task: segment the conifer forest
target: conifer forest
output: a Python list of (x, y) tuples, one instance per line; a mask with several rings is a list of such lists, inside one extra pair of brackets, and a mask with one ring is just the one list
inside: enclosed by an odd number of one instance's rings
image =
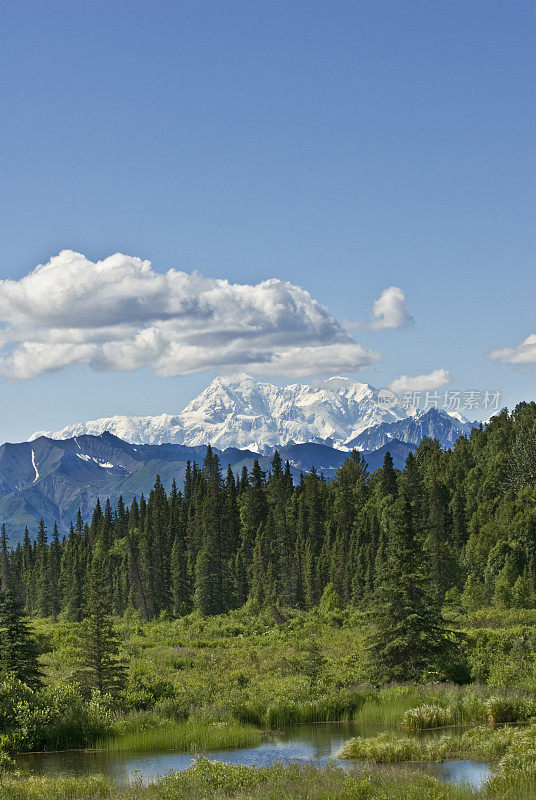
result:
[(388, 452), (382, 468), (370, 475), (360, 454), (354, 450), (331, 483), (313, 469), (294, 487), (288, 462), (283, 464), (276, 450), (268, 475), (255, 463), (252, 470), (235, 474), (219, 462), (208, 446), (203, 464), (188, 463), (183, 488), (174, 484), (166, 491), (157, 475), (149, 497), (142, 496), (126, 508), (121, 499), (115, 508), (99, 501), (87, 523), (79, 513), (68, 536), (59, 538), (57, 530), (47, 531), (42, 521), (36, 532), (26, 529), (23, 543), (10, 550), (4, 529), (1, 541), (2, 586), (15, 592), (28, 615), (81, 622), (96, 596), (112, 615), (136, 611), (142, 620), (181, 617), (195, 610), (205, 616), (220, 615), (254, 601), (259, 607), (309, 609), (317, 605), (328, 585), (344, 607), (366, 610), (382, 607), (385, 587), (390, 598), (410, 579), (423, 606), (440, 609), (444, 603), (471, 611), (489, 607), (508, 609), (536, 607), (536, 512), (534, 483), (536, 476), (536, 404), (520, 404), (512, 414), (502, 412), (486, 427), (458, 440), (452, 450), (442, 451), (436, 440), (424, 439), (401, 471), (395, 470)]
[(375, 798), (391, 796), (422, 798), (474, 797), (467, 789), (426, 776), (392, 777), (374, 771), (373, 764), (437, 763), (461, 758), (490, 764), (491, 775), (478, 797), (533, 798), (535, 785), (529, 754), (536, 746), (536, 588), (536, 403), (522, 403), (511, 413), (504, 411), (447, 450), (426, 437), (399, 471), (387, 452), (383, 467), (370, 474), (361, 455), (353, 450), (331, 482), (312, 469), (295, 484), (276, 450), (267, 475), (258, 464), (236, 475), (207, 447), (203, 464), (188, 463), (184, 485), (164, 488), (156, 475), (151, 493), (125, 505), (98, 502), (89, 521), (78, 515), (67, 537), (41, 524), (12, 548), (3, 527), (0, 542), (1, 590), (0, 597), (0, 756), (5, 775), (0, 798), (130, 797), (128, 785), (119, 789), (105, 774), (92, 789), (81, 775), (70, 784), (43, 776), (21, 783), (15, 773), (27, 751), (81, 748), (124, 759), (124, 753), (197, 752), (256, 747), (298, 724), (303, 732), (326, 723), (348, 726), (339, 760), (368, 762), (370, 775), (301, 773), (298, 767), (230, 768), (197, 759), (186, 772), (146, 788), (147, 797), (201, 797), (209, 785), (214, 797), (240, 797), (244, 780), (252, 797), (285, 796)]

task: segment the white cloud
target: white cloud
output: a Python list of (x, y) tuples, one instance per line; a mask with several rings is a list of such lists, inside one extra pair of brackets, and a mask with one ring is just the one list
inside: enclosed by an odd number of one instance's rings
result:
[(440, 388), (450, 382), (451, 378), (451, 373), (444, 369), (438, 369), (426, 374), (411, 377), (407, 375), (403, 375), (390, 383), (388, 388), (394, 393), (398, 393), (433, 390)]
[(310, 375), (336, 375), (353, 371), (356, 368), (352, 366), (356, 360), (366, 360), (367, 364), (380, 360), (379, 354), (372, 353), (366, 348), (354, 342), (349, 343), (333, 344), (322, 346), (316, 346), (292, 348), (285, 352), (279, 353), (267, 364), (255, 365), (250, 371), (265, 375), (280, 375), (292, 377), (302, 377)]
[(536, 334), (531, 334), (521, 343), (514, 347), (507, 347), (495, 350), (489, 354), (489, 358), (505, 363), (523, 366), (528, 366), (536, 363)]
[(378, 299), (374, 302), (371, 317), (370, 329), (377, 330), (390, 328), (396, 329), (412, 322), (413, 320), (408, 311), (406, 305), (404, 293), (400, 287), (391, 286), (384, 290)]
[(342, 370), (351, 372), (380, 359), (380, 355), (356, 343), (335, 318), (305, 290), (286, 281), (271, 279), (255, 285), (237, 284), (171, 269), (164, 274), (153, 271), (150, 262), (117, 253), (95, 264), (81, 254), (65, 250), (18, 281), (0, 280), (0, 359), (0, 373), (11, 379), (23, 379), (75, 365), (87, 365), (97, 370), (124, 371), (148, 367), (161, 376), (179, 375), (210, 368), (237, 368), (262, 374), (297, 376), (337, 374)]

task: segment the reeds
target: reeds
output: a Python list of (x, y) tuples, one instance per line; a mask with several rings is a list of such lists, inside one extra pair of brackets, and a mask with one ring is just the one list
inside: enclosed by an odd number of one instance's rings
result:
[(423, 705), (406, 710), (402, 719), (402, 726), (405, 732), (410, 733), (416, 733), (453, 725), (457, 722), (455, 710), (451, 706), (445, 707), (437, 705)]
[(98, 742), (96, 748), (114, 752), (121, 751), (144, 752), (166, 751), (187, 752), (200, 752), (212, 750), (233, 749), (257, 746), (262, 738), (259, 729), (235, 721), (205, 722), (192, 718), (185, 721), (161, 721), (150, 727), (135, 727), (131, 724), (115, 736)]
[(462, 732), (450, 733), (431, 739), (424, 739), (386, 731), (374, 737), (356, 737), (346, 742), (338, 755), (343, 759), (371, 761), (377, 763), (398, 763), (406, 761), (441, 761), (449, 759), (473, 759), (479, 761), (497, 761), (506, 756), (505, 766), (510, 758), (518, 755), (518, 763), (535, 758), (536, 750), (536, 725), (525, 728), (508, 727), (494, 728), (479, 726)]

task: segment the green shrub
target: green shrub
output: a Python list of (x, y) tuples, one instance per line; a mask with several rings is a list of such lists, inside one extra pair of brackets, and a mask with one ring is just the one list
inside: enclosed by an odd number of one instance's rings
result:
[[(159, 786), (149, 789), (148, 794), (156, 800), (176, 800), (184, 798), (191, 800), (223, 800), (229, 798), (240, 800), (288, 800), (292, 798), (299, 800), (372, 800), (381, 796), (374, 791), (369, 780), (360, 776), (347, 775), (343, 770), (333, 767), (318, 770), (307, 766), (277, 764), (273, 766), (257, 769), (250, 767), (212, 762), (200, 758), (188, 770), (166, 777)], [(427, 795), (428, 800), (436, 800), (435, 796)]]
[(5, 772), (12, 771), (15, 767), (15, 763), (5, 750), (0, 747), (0, 774)]
[(163, 699), (173, 699), (175, 694), (175, 689), (172, 683), (152, 673), (144, 671), (137, 671), (130, 674), (125, 688), (122, 694), (122, 706), (128, 710), (143, 710), (152, 707), (157, 702)]
[(39, 690), (32, 690), (16, 679), (8, 676), (0, 685), (0, 731), (3, 736), (4, 748), (14, 751), (23, 751), (45, 749), (60, 749), (68, 747), (85, 747), (112, 730), (113, 717), (108, 700), (97, 695), (87, 702), (79, 690), (71, 686), (46, 687)]

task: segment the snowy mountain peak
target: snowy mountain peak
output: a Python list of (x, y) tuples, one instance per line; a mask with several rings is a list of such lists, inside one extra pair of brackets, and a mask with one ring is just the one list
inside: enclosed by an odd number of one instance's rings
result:
[(415, 444), (424, 436), (437, 436), (444, 446), (449, 446), (457, 437), (470, 431), (471, 425), (458, 413), (450, 414), (442, 410), (413, 411), (411, 415), (400, 405), (387, 408), (378, 403), (378, 392), (374, 387), (343, 377), (331, 378), (311, 385), (297, 384), (278, 386), (240, 374), (216, 378), (179, 413), (145, 417), (116, 416), (75, 424), (56, 432), (36, 432), (31, 440), (43, 435), (56, 439), (65, 439), (86, 434), (99, 435), (107, 431), (130, 443), (152, 444), (173, 443), (191, 446), (201, 446), (210, 443), (221, 450), (232, 447), (263, 453), (271, 448), (284, 446), (290, 443), (324, 443), (340, 449), (376, 449), (392, 439)]
[(406, 411), (399, 405), (386, 410), (377, 403), (377, 391), (374, 387), (343, 377), (331, 378), (313, 385), (293, 384), (283, 387), (260, 381), (245, 374), (222, 376), (216, 378), (178, 414), (164, 414), (152, 417), (115, 416), (72, 425), (56, 432), (35, 432), (31, 440), (43, 435), (58, 439), (63, 439), (84, 434), (98, 435), (107, 430), (129, 442), (154, 444), (168, 442), (196, 446), (210, 443), (220, 448), (235, 447), (261, 452), (270, 447), (284, 445), (290, 442), (328, 442), (334, 446), (344, 448), (346, 443), (371, 426), (406, 418)]

